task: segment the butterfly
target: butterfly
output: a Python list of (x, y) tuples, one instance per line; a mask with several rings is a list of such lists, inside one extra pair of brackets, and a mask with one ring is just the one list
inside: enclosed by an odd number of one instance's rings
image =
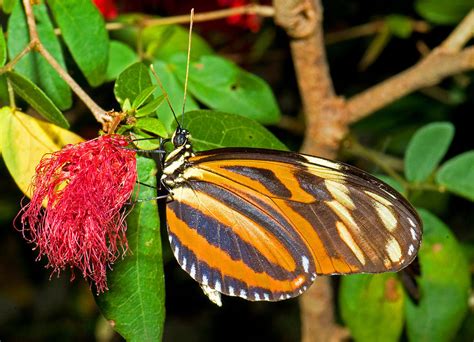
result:
[(409, 265), (415, 259), (422, 237), (422, 223), (415, 210), (405, 198), (388, 185), (360, 169), (341, 163), (300, 153), (252, 148), (224, 148), (198, 152), (193, 151), (191, 134), (179, 125), (171, 139), (174, 149), (163, 160), (161, 182), (168, 191), (166, 209), (168, 235), (173, 253), (180, 266), (199, 284), (212, 301), (220, 305), (220, 294), (239, 297), (252, 301), (278, 301), (298, 296), (308, 288), (318, 275), (395, 272)]

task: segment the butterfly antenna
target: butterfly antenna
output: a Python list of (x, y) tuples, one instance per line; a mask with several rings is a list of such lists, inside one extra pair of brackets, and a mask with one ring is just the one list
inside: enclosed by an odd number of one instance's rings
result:
[(179, 128), (181, 126), (178, 120), (175, 112), (170, 101), (168, 94), (163, 85), (159, 77), (154, 68), (153, 64), (151, 64), (150, 67), (150, 69), (152, 73), (157, 81), (160, 88), (168, 104), (168, 105), (172, 112), (174, 118)]
[[(191, 9), (190, 18), (190, 25), (189, 29), (188, 46), (187, 54), (186, 71), (184, 87), (184, 93), (182, 111), (182, 121), (184, 120), (184, 114), (186, 101), (189, 72), (190, 58), (191, 49), (192, 37), (192, 33), (194, 14), (194, 8)], [(184, 126), (184, 121), (183, 123)]]

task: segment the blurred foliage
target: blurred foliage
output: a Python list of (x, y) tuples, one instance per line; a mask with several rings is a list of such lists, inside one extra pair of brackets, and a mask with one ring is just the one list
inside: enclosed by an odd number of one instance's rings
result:
[[(48, 1), (34, 8), (41, 40), (53, 56), (103, 108), (123, 111), (128, 120), (119, 130), (139, 137), (170, 137), (176, 124), (164, 95), (148, 65), (153, 65), (180, 120), (191, 132), (196, 150), (228, 146), (256, 146), (276, 149), (297, 148), (302, 140), (299, 97), (286, 35), (268, 19), (257, 34), (222, 20), (195, 25), (185, 117), (180, 116), (183, 101), (187, 28), (175, 25), (140, 27), (141, 13), (124, 13), (115, 20), (125, 26), (107, 33), (104, 20), (89, 0)], [(471, 125), (466, 124), (474, 106), (472, 72), (446, 79), (439, 85), (407, 96), (352, 126), (351, 137), (357, 144), (344, 144), (340, 157), (371, 172), (393, 185), (418, 207), (426, 229), (418, 262), (399, 274), (345, 276), (339, 281), (338, 314), (356, 341), (387, 340), (448, 340), (471, 341), (474, 337), (474, 308), (468, 306), (474, 262), (474, 156)], [(72, 101), (70, 89), (40, 55), (33, 51), (0, 78), (0, 151), (3, 157), (0, 166), (0, 339), (29, 341), (74, 339), (121, 340), (100, 313), (91, 293), (81, 278), (70, 284), (66, 275), (50, 280), (43, 261), (35, 262), (36, 255), (12, 226), (23, 197), (14, 180), (25, 194), (39, 157), (66, 144), (97, 136), (99, 126), (78, 100)], [(129, 221), (132, 256), (116, 264), (109, 278), (111, 291), (96, 300), (106, 318), (113, 321), (118, 332), (130, 340), (156, 339), (163, 334), (166, 341), (254, 340), (294, 341), (299, 339), (298, 301), (292, 300), (275, 303), (253, 303), (225, 297), (223, 309), (211, 304), (194, 281), (177, 266), (167, 243), (165, 228), (160, 232), (155, 202), (136, 205)], [(346, 32), (328, 48), (328, 58), (337, 93), (348, 97), (413, 65), (420, 59), (419, 42), (433, 49), (473, 7), (472, 0), (418, 0), (414, 2), (337, 0), (324, 2), (326, 32)], [(0, 37), (0, 66), (12, 60), (28, 44), (28, 30), (19, 0), (3, 0)], [(141, 10), (151, 17), (187, 13), (189, 7), (218, 9), (217, 2), (143, 2), (132, 10)], [(139, 160), (139, 176), (151, 184), (156, 171), (148, 158)], [(377, 22), (372, 31), (357, 37), (352, 34), (353, 27)], [(138, 144), (143, 149), (157, 148), (156, 139)], [(154, 189), (140, 189), (141, 198), (154, 197)], [(60, 39), (54, 32), (55, 24), (63, 33)], [(17, 95), (15, 104), (9, 89)], [(166, 294), (166, 320), (163, 326)], [(120, 3), (125, 10), (131, 4)]]

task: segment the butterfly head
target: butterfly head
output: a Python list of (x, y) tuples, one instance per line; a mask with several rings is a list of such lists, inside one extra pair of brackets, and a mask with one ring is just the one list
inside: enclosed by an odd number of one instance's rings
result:
[(175, 148), (177, 148), (187, 144), (189, 140), (190, 136), (190, 135), (189, 131), (178, 126), (178, 127), (175, 131), (172, 137), (172, 142)]

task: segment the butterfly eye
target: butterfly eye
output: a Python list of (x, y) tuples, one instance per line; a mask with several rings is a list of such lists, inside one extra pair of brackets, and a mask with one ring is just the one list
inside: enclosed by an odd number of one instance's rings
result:
[(183, 145), (187, 142), (188, 138), (188, 131), (184, 129), (178, 129), (175, 133), (173, 137), (172, 142), (175, 147), (175, 148)]

